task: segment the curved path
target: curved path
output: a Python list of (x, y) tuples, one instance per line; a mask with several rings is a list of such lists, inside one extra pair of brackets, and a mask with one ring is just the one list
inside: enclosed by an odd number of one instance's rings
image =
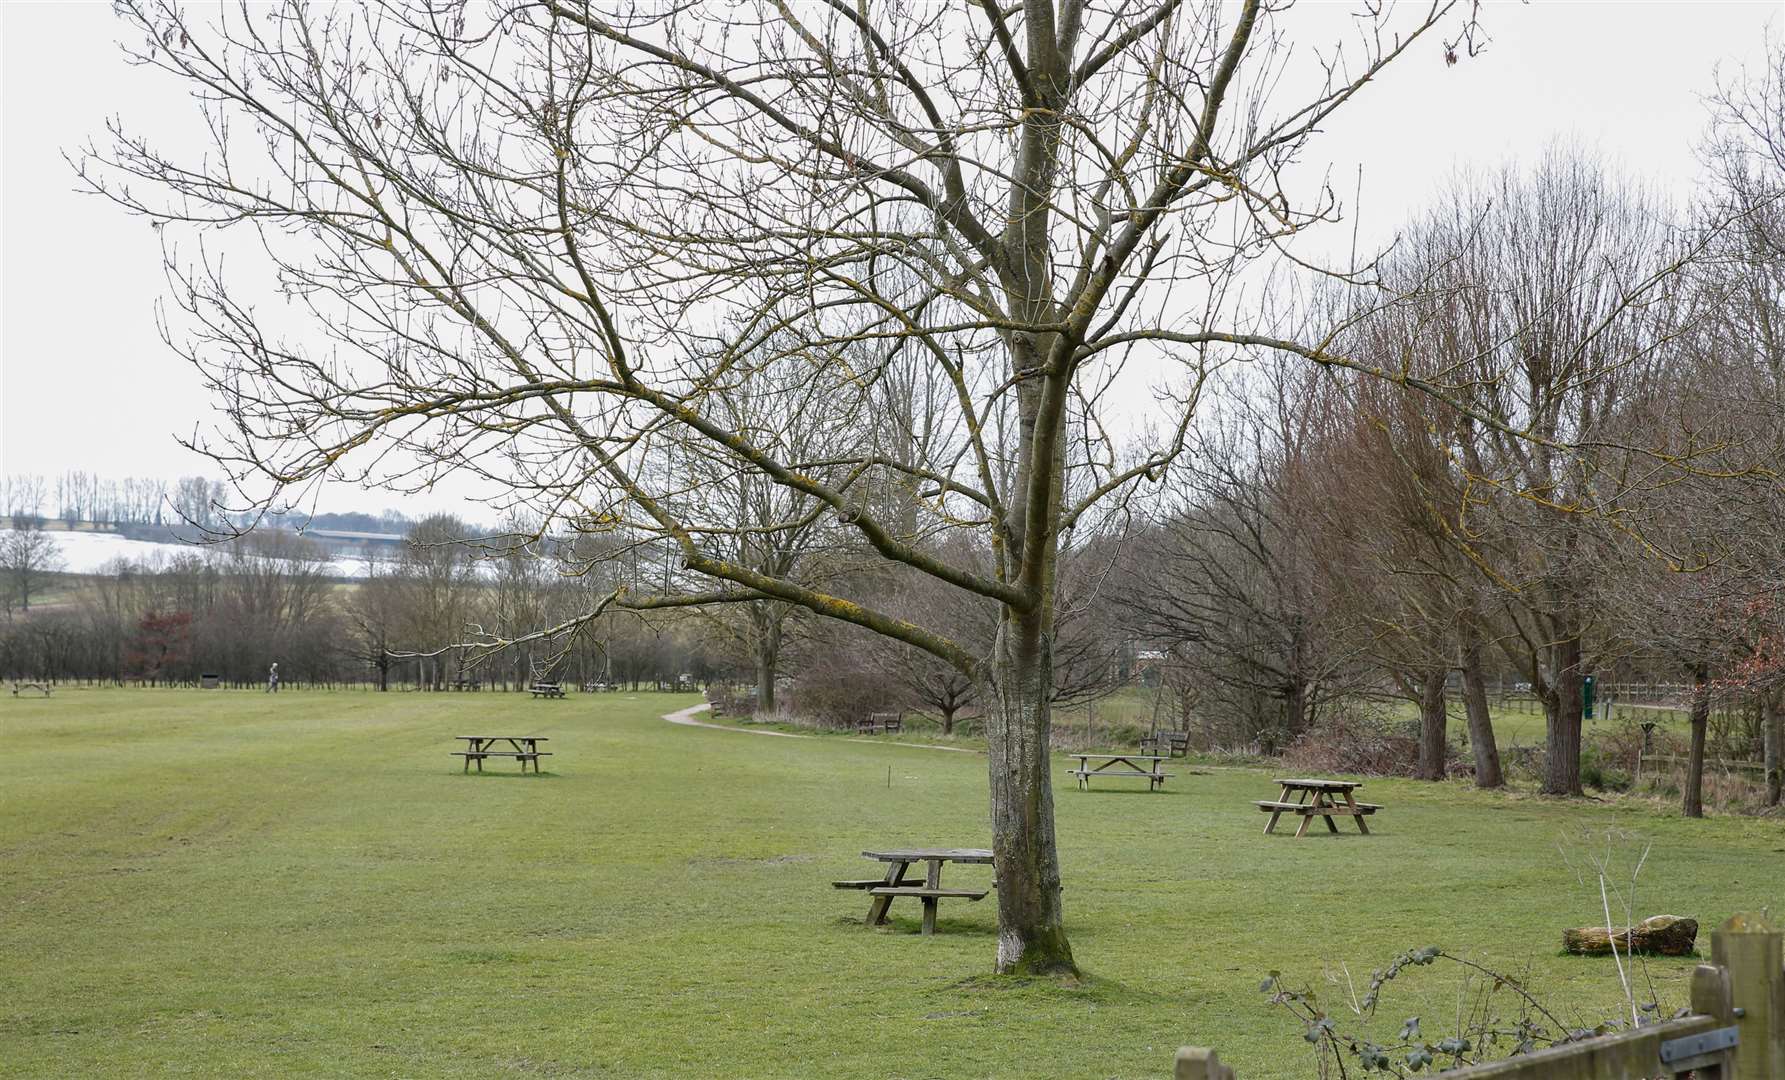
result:
[[(739, 727), (696, 720), (694, 716), (710, 709), (710, 704), (703, 703), (660, 717), (666, 721), (673, 724), (755, 735), (807, 739), (816, 738), (816, 736), (761, 729)], [(883, 741), (878, 740), (850, 739), (851, 744), (893, 746), (975, 754), (984, 753), (976, 749), (930, 744), (915, 744), (889, 740)]]

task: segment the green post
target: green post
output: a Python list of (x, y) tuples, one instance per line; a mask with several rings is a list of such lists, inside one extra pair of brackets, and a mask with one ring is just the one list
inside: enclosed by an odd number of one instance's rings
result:
[(1583, 712), (1584, 719), (1589, 720), (1594, 719), (1594, 710), (1596, 695), (1596, 680), (1594, 675), (1585, 675), (1582, 680)]

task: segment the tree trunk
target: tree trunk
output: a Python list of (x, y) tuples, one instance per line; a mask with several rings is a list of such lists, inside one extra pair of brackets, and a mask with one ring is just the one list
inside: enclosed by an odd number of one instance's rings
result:
[(1054, 827), (1049, 746), (1051, 715), (1051, 638), (1041, 629), (1046, 613), (1007, 613), (998, 633), (992, 665), (994, 682), (984, 699), (992, 703), (986, 719), (999, 932), (996, 970), (1006, 974), (1077, 973), (1063, 923), (1060, 874)]
[(1703, 818), (1703, 774), (1710, 705), (1708, 666), (1699, 662), (1692, 667), (1694, 685), (1690, 716), (1690, 747), (1683, 801), (1683, 815), (1692, 818)]
[(943, 706), (941, 712), (942, 734), (951, 736), (953, 733), (958, 706), (952, 705)]
[(1541, 791), (1547, 795), (1578, 796), (1583, 794), (1580, 776), (1580, 760), (1582, 717), (1582, 644), (1577, 634), (1561, 640), (1550, 650), (1555, 662), (1555, 682), (1546, 700), (1547, 730), (1545, 776)]
[(1475, 783), (1478, 788), (1497, 788), (1504, 785), (1504, 778), (1491, 718), (1482, 663), (1482, 651), (1479, 629), (1472, 621), (1466, 621), (1463, 632), (1462, 675), (1467, 728), (1475, 765)]
[(1439, 666), (1426, 672), (1421, 686), (1420, 707), (1421, 716), (1419, 748), (1415, 779), (1435, 781), (1444, 779), (1447, 742), (1447, 710), (1445, 694), (1448, 670)]
[(1766, 780), (1766, 806), (1778, 806), (1781, 799), (1782, 774), (1781, 769), (1781, 735), (1785, 733), (1785, 716), (1780, 707), (1781, 690), (1768, 690), (1762, 697), (1763, 757)]
[(764, 602), (750, 604), (750, 617), (752, 625), (752, 639), (757, 679), (755, 712), (762, 715), (771, 715), (776, 712), (775, 681), (782, 635), (780, 621)]

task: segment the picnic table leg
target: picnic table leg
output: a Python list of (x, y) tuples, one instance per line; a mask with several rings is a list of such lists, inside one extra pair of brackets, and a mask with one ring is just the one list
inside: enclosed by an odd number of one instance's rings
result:
[[(1331, 814), (1324, 814), (1323, 819), (1330, 833), (1337, 834), (1339, 831)], [(1329, 793), (1322, 793), (1318, 801), (1321, 806), (1331, 808), (1336, 806)]]
[[(1283, 811), (1275, 810), (1271, 815), (1264, 831), (1267, 836), (1273, 834), (1275, 826), (1278, 822)], [(1280, 804), (1287, 802), (1291, 794), (1291, 787), (1284, 785), (1277, 800)]]
[(1344, 795), (1349, 807), (1353, 812), (1353, 818), (1362, 835), (1370, 835), (1362, 813), (1357, 813), (1357, 805), (1351, 791), (1347, 790)]
[[(922, 935), (934, 935), (939, 899), (934, 896), (923, 897)], [(940, 859), (930, 859), (928, 863), (926, 878), (926, 888), (933, 890), (939, 889), (942, 863)]]
[(1297, 839), (1305, 837), (1314, 816), (1313, 810), (1318, 808), (1321, 800), (1321, 794), (1304, 789), (1297, 800), (1299, 806), (1304, 806), (1310, 808), (1299, 813), (1300, 820), (1295, 835)]
[[(883, 896), (873, 898), (865, 924), (871, 927), (885, 924), (892, 897)], [(885, 881), (886, 886), (895, 887), (902, 881), (908, 862), (902, 861), (890, 861)]]

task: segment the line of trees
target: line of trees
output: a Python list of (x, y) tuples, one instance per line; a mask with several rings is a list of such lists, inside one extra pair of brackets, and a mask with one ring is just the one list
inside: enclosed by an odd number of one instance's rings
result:
[(1434, 213), (1412, 224), (1379, 273), (1395, 304), (1358, 303), (1355, 293), (1322, 297), (1333, 345), (1358, 363), (1340, 372), (1271, 362), (1230, 382), (1129, 554), (1131, 625), (1168, 649), (1266, 749), (1307, 734), (1324, 708), (1383, 691), (1416, 703), (1422, 716), (1418, 776), (1445, 776), (1447, 688), (1459, 674), (1476, 783), (1496, 787), (1504, 778), (1486, 708), (1489, 677), (1509, 671), (1541, 701), (1547, 724), (1542, 791), (1581, 794), (1583, 678), (1690, 679), (1695, 686), (1685, 813), (1700, 815), (1707, 718), (1718, 696), (1750, 696), (1764, 708), (1763, 749), (1776, 794), (1780, 737), (1779, 592), (1785, 541), (1779, 502), (1785, 407), (1777, 329), (1785, 315), (1782, 171), (1768, 187), (1752, 183), (1755, 154), (1776, 155), (1780, 117), (1757, 109), (1745, 114), (1773, 141), (1711, 144), (1724, 182), (1688, 222), (1587, 154), (1555, 148), (1531, 166), (1458, 181)]
[[(195, 685), (206, 674), (237, 686), (260, 685), (276, 661), (284, 685), (444, 688), (463, 682), (518, 689), (542, 678), (672, 687), (685, 675), (703, 683), (717, 675), (734, 676), (740, 660), (700, 622), (675, 615), (648, 620), (619, 613), (569, 634), (495, 651), (476, 643), (519, 636), (584, 608), (589, 581), (564, 575), (562, 558), (518, 544), (479, 551), (458, 542), (472, 534), (458, 518), (435, 515), (410, 527), (408, 544), (396, 556), (371, 560), (364, 578), (343, 582), (323, 547), (289, 531), (267, 530), (170, 558), (116, 561), (95, 574), (66, 579), (54, 605), (14, 611), (0, 627), (0, 672), (9, 677), (118, 684)], [(55, 534), (29, 529), (0, 535), (0, 557), (28, 537), (39, 552), (35, 580), (47, 579)]]

